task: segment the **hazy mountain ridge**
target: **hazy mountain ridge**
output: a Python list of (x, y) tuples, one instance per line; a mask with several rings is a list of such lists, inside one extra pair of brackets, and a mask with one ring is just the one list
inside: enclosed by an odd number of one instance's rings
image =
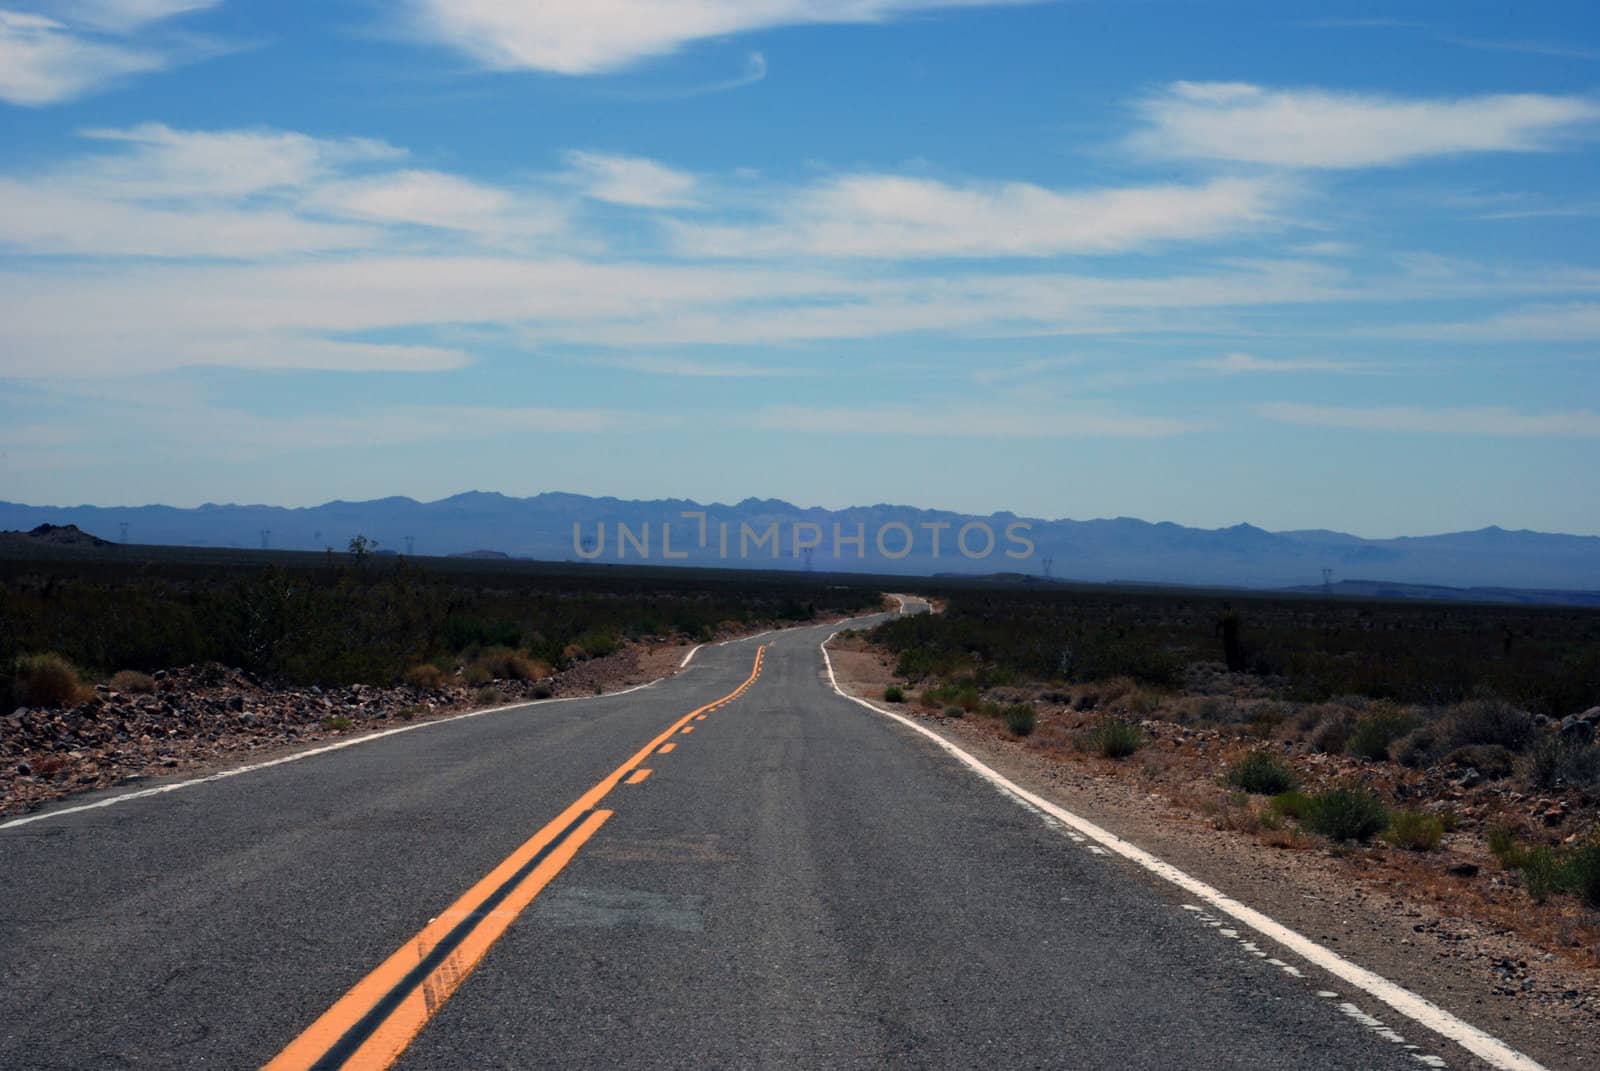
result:
[[(1364, 582), (1461, 587), (1590, 590), (1600, 587), (1600, 537), (1489, 528), (1466, 532), (1372, 540), (1326, 529), (1272, 532), (1247, 523), (1211, 530), (1125, 517), (1079, 521), (1026, 518), (1007, 512), (980, 516), (882, 503), (834, 510), (754, 497), (730, 505), (673, 498), (641, 501), (551, 491), (523, 499), (473, 490), (429, 503), (397, 496), (359, 502), (337, 500), (313, 507), (208, 503), (192, 509), (155, 505), (132, 507), (49, 507), (0, 502), (0, 528), (31, 529), (42, 523), (71, 524), (105, 539), (135, 543), (260, 548), (264, 536), (272, 549), (343, 549), (358, 532), (376, 540), (383, 549), (425, 555), (460, 554), (490, 549), (521, 557), (551, 560), (577, 559), (582, 548), (601, 561), (618, 561), (617, 524), (651, 532), (649, 560), (663, 563), (661, 532), (669, 524), (674, 561), (803, 569), (805, 560), (793, 552), (793, 525), (818, 524), (824, 540), (814, 553), (813, 568), (913, 573), (1042, 573), (1049, 557), (1055, 578), (1277, 587), (1319, 585), (1326, 567), (1336, 582), (1359, 576)], [(983, 521), (996, 533), (996, 549), (989, 557), (965, 558), (954, 546), (957, 530), (969, 521)], [(874, 538), (883, 525), (902, 524), (916, 537), (912, 552), (899, 559), (879, 555)], [(759, 531), (779, 524), (782, 545), (775, 561), (766, 546), (742, 560), (738, 553), (740, 525)], [(1023, 558), (1006, 558), (1005, 527), (1024, 523), (1035, 552)], [(846, 536), (865, 526), (864, 554), (845, 543), (836, 559), (831, 535), (836, 522)], [(926, 525), (943, 522), (941, 554), (933, 557)], [(698, 546), (699, 524), (686, 510), (707, 514), (707, 546)], [(729, 525), (729, 557), (718, 557), (720, 523)], [(891, 553), (903, 546), (904, 535), (892, 530), (884, 535)], [(622, 561), (642, 560), (631, 546)]]

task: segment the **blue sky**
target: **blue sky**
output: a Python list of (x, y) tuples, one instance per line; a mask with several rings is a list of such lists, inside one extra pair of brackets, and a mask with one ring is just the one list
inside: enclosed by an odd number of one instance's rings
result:
[(1600, 18), (1592, 4), (964, 3), (947, 0), (592, 0), (243, 3), (239, 0), (0, 0), (0, 497), (43, 504), (256, 501), (293, 505), (403, 493), (428, 500), (471, 488), (731, 501), (753, 495), (830, 506), (882, 502), (1075, 518), (1126, 515), (1205, 526), (1332, 527), (1376, 537), (1500, 525), (1600, 535), (1600, 168)]

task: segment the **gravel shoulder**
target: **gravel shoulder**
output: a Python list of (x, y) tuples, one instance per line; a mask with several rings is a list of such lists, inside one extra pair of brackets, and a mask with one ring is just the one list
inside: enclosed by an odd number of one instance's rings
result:
[[(908, 703), (899, 709), (1032, 791), (1087, 818), (1362, 965), (1404, 985), (1555, 1068), (1600, 1068), (1600, 971), (1594, 967), (1592, 934), (1580, 927), (1541, 926), (1542, 941), (1516, 931), (1505, 920), (1527, 905), (1519, 889), (1506, 889), (1494, 859), (1466, 844), (1452, 845), (1426, 870), (1397, 850), (1375, 848), (1340, 851), (1319, 847), (1274, 847), (1191, 806), (1181, 790), (1153, 791), (1134, 764), (1061, 754), (1035, 738), (1011, 739), (990, 719), (950, 719)], [(855, 637), (841, 637), (829, 648), (840, 687), (880, 703), (886, 687), (896, 682), (889, 658)]]

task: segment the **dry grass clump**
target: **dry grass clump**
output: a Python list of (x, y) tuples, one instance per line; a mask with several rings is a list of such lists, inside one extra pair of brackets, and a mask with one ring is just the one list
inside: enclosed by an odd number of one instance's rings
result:
[(155, 693), (157, 689), (155, 680), (149, 675), (142, 672), (131, 670), (124, 670), (118, 672), (111, 677), (108, 683), (111, 690), (119, 693), (149, 695)]
[(77, 667), (58, 653), (45, 653), (19, 656), (14, 663), (12, 687), (15, 699), (20, 705), (30, 707), (63, 708), (85, 701), (93, 695), (92, 691), (83, 684)]
[(412, 687), (427, 691), (438, 691), (444, 688), (448, 679), (447, 674), (439, 667), (430, 663), (422, 663), (409, 667), (404, 676), (405, 683)]
[(491, 647), (483, 650), (472, 660), (467, 669), (469, 683), (480, 684), (493, 680), (537, 681), (550, 676), (553, 672), (547, 664), (530, 658), (520, 652), (504, 647)]

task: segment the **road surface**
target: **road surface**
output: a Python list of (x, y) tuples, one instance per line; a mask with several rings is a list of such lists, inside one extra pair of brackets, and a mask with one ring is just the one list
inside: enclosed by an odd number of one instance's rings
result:
[(681, 675), (625, 696), (539, 704), (447, 723), (149, 798), (0, 829), (0, 1068), (206, 1068), (210, 1067), (593, 1068), (1404, 1068), (1471, 1064), (1410, 1023), (1407, 1049), (1351, 1015), (1309, 969), (1299, 979), (1231, 940), (1180, 891), (1067, 837), (922, 737), (834, 693), (818, 645), (836, 626), (798, 629), (700, 650)]

